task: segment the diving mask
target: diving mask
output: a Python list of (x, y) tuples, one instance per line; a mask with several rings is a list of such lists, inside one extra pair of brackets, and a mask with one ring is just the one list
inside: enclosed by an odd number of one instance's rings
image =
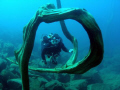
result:
[(59, 43), (60, 41), (60, 39), (56, 39), (55, 37), (51, 40), (51, 44), (55, 45)]

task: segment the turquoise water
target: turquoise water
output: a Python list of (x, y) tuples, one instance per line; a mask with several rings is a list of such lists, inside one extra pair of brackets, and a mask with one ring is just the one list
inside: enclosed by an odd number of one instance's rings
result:
[[(120, 90), (119, 81), (120, 81), (120, 77), (119, 73), (120, 67), (119, 60), (120, 62), (120, 34), (119, 36), (120, 30), (120, 9), (120, 1), (118, 0), (73, 0), (61, 0), (62, 8), (83, 8), (85, 9), (92, 14), (100, 28), (102, 33), (104, 44), (104, 56), (103, 60), (100, 65), (99, 65), (91, 70), (92, 76), (93, 79), (89, 80), (87, 77), (91, 78), (91, 74), (86, 77), (84, 76), (86, 75), (80, 76), (79, 76), (78, 80), (83, 79), (87, 80), (87, 84), (85, 87), (87, 88), (81, 88), (84, 90), (89, 90), (90, 84), (94, 84), (97, 85), (93, 87), (101, 86), (95, 84), (98, 83), (102, 84), (102, 86), (105, 86), (110, 85), (112, 90)], [(23, 41), (23, 28), (30, 20), (35, 14), (39, 7), (40, 7), (48, 3), (52, 3), (57, 7), (56, 0), (0, 0), (0, 56), (8, 57), (12, 59), (13, 60), (15, 60), (13, 51), (16, 50), (20, 48)], [(41, 64), (37, 64), (39, 63), (43, 63), (39, 61), (41, 61), (40, 52), (40, 43), (42, 35), (48, 34), (51, 33), (58, 33), (62, 38), (64, 43), (67, 48), (73, 48), (73, 47), (70, 41), (66, 39), (62, 32), (59, 22), (55, 22), (53, 23), (42, 23), (38, 28), (36, 35), (35, 43), (30, 62), (30, 65), (37, 67), (42, 67)], [(65, 20), (66, 25), (71, 34), (75, 36), (77, 38), (78, 42), (79, 53), (78, 56), (78, 60), (80, 60), (88, 53), (90, 44), (88, 36), (83, 27), (77, 22), (73, 20), (67, 19), (69, 20)], [(13, 63), (8, 62), (1, 57), (0, 58), (1, 62), (5, 61), (4, 64), (0, 64), (2, 68), (1, 67), (0, 74), (0, 82), (3, 86), (3, 90), (11, 90), (9, 89), (13, 87), (10, 87), (7, 82), (8, 78), (7, 74), (3, 75), (3, 70), (9, 70), (9, 68), (14, 75), (16, 72), (16, 70), (11, 70), (11, 66), (9, 66)], [(58, 62), (61, 64), (66, 62), (70, 55), (63, 52), (60, 53), (64, 54), (64, 55), (60, 57)], [(47, 76), (43, 77), (48, 79), (46, 80), (51, 81), (57, 77), (57, 73), (54, 75), (50, 75), (50, 80), (49, 80)], [(32, 77), (31, 81), (35, 81), (39, 86), (39, 82), (37, 82), (38, 78), (33, 79)], [(19, 71), (17, 72), (17, 76), (14, 76), (14, 78), (20, 78)], [(35, 72), (31, 72), (36, 75), (40, 75), (39, 74)], [(69, 80), (65, 82), (63, 83), (66, 83), (70, 82)], [(59, 77), (61, 77), (65, 78), (65, 77), (58, 75)], [(13, 79), (12, 75), (9, 79)], [(62, 80), (56, 79), (57, 81), (61, 81)], [(72, 78), (72, 75), (68, 75), (67, 77), (71, 76)], [(37, 86), (36, 85), (37, 89), (34, 90), (39, 90)], [(13, 69), (17, 67), (12, 67)], [(51, 66), (49, 67), (53, 67), (55, 66)], [(98, 80), (98, 76), (100, 77)], [(17, 70), (19, 70), (18, 67)], [(76, 89), (79, 90), (79, 88)], [(93, 71), (95, 70), (96, 72)], [(52, 77), (55, 76), (54, 78)]]

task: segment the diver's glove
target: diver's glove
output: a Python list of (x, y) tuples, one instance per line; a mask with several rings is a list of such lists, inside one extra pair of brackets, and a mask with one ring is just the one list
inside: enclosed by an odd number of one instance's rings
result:
[(69, 53), (72, 53), (73, 51), (73, 49), (69, 49)]

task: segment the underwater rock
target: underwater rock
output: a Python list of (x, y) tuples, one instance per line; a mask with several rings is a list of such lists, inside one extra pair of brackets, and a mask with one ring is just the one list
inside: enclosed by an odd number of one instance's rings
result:
[(7, 64), (8, 63), (4, 60), (0, 58), (0, 72), (4, 69), (6, 68)]
[(15, 68), (16, 69), (17, 68), (18, 70), (19, 66), (13, 63), (11, 65), (10, 63), (10, 68)]
[(70, 81), (70, 75), (65, 73), (61, 74), (62, 73), (58, 74), (58, 78), (57, 79), (59, 82), (66, 83)]
[(96, 83), (97, 84), (92, 84), (87, 86), (87, 90), (114, 90), (116, 89), (111, 89), (113, 88), (109, 85), (108, 84)]
[(9, 79), (7, 82), (9, 89), (20, 90), (22, 89), (22, 80), (19, 78), (15, 79)]
[(36, 78), (31, 78), (30, 76), (29, 80), (30, 78), (30, 90), (45, 90), (44, 87), (44, 85), (40, 85), (40, 81)]
[(65, 87), (64, 89), (63, 84), (56, 80), (52, 80), (54, 81), (51, 81), (45, 84), (45, 90), (65, 90)]
[(85, 79), (89, 82), (87, 83), (102, 83), (102, 80), (98, 72), (98, 71), (92, 69), (92, 70), (89, 71), (81, 75), (79, 74), (72, 74), (71, 77), (72, 77), (71, 80)]
[(101, 75), (102, 79), (104, 84), (108, 84), (108, 85), (112, 86), (112, 90), (120, 90), (120, 89), (117, 88), (120, 88), (120, 83), (119, 85), (120, 81), (120, 75), (118, 74), (114, 74), (111, 72), (112, 73), (102, 74)]
[(10, 65), (9, 70), (13, 72), (14, 72), (14, 71), (19, 73), (19, 66), (13, 63), (11, 64)]
[[(116, 47), (118, 46), (112, 48), (115, 48), (111, 50), (107, 50), (106, 49), (107, 53), (105, 53), (104, 58), (102, 64), (101, 62), (102, 66), (100, 67), (100, 73), (105, 74), (107, 73), (105, 72), (110, 73), (111, 73), (111, 70), (113, 74), (114, 73), (120, 74), (120, 63), (118, 63), (120, 59), (120, 47)], [(112, 51), (111, 55), (109, 52), (111, 52)], [(100, 66), (100, 65), (99, 64), (99, 66)], [(101, 68), (102, 67), (102, 70)]]
[(31, 77), (36, 77), (34, 78), (42, 77), (46, 79), (47, 81), (51, 81), (52, 79), (56, 79), (53, 77), (55, 77), (53, 73), (42, 73), (31, 71), (29, 73), (30, 78)]
[(69, 82), (65, 84), (66, 88), (64, 89), (69, 90), (86, 90), (87, 85), (87, 81), (85, 79), (81, 79), (79, 80), (74, 80)]
[(18, 75), (13, 74), (12, 72), (7, 69), (5, 69), (1, 71), (0, 75), (2, 76), (4, 81), (7, 82), (8, 79), (18, 78)]
[(99, 73), (97, 73), (99, 72), (93, 69), (91, 69), (91, 70), (81, 75), (81, 79), (86, 79), (88, 82), (88, 84), (101, 83), (103, 82), (101, 77)]
[(38, 77), (38, 81), (40, 82), (40, 87), (44, 85), (48, 82), (45, 78), (41, 77)]
[[(120, 53), (116, 53), (118, 54), (113, 55), (113, 57), (108, 57), (110, 58), (106, 57), (108, 58), (104, 58), (102, 65), (103, 63), (103, 69), (100, 70), (100, 73), (105, 74), (107, 73), (105, 72), (110, 73), (120, 74), (120, 63), (118, 63), (120, 58), (120, 54), (119, 56)], [(113, 64), (113, 62), (114, 62), (114, 63)]]
[(13, 63), (11, 65), (10, 63), (9, 70), (10, 71), (17, 76), (20, 77), (20, 73), (19, 66)]
[(14, 54), (14, 45), (11, 43), (4, 43), (3, 49), (4, 47), (3, 52), (8, 54), (6, 55), (8, 56), (13, 56)]
[(76, 80), (81, 79), (81, 74), (72, 74), (71, 76), (71, 80)]
[(1, 82), (0, 85), (0, 90), (3, 90), (2, 87), (3, 89), (3, 86)]

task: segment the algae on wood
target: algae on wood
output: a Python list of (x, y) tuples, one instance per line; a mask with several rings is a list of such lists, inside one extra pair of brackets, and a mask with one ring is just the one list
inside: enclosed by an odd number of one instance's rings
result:
[[(92, 15), (85, 10), (77, 8), (67, 8), (55, 9), (54, 5), (52, 4), (48, 4), (40, 8), (39, 9), (36, 13), (35, 15), (25, 27), (24, 26), (23, 33), (23, 42), (22, 46), (19, 50), (15, 51), (15, 55), (19, 65), (21, 73), (23, 90), (29, 90), (29, 86), (28, 69), (28, 63), (30, 58), (34, 43), (36, 32), (38, 27), (41, 22), (51, 23), (57, 21), (68, 19), (72, 19), (75, 20), (81, 24), (83, 24), (82, 25), (86, 31), (90, 39), (90, 49), (88, 54), (82, 60), (75, 63), (74, 61), (77, 59), (77, 48), (78, 50), (77, 44), (77, 40), (71, 35), (66, 35), (71, 42), (72, 42), (74, 46), (74, 50), (72, 55), (68, 61), (63, 68), (48, 69), (46, 68), (29, 68), (29, 69), (41, 72), (46, 72), (63, 73), (73, 73), (71, 74), (77, 73), (81, 74), (87, 71), (93, 67), (97, 66), (102, 61), (104, 49), (103, 51), (103, 42), (102, 35), (100, 29), (97, 24)], [(65, 31), (63, 30), (65, 33), (70, 31)], [(65, 30), (67, 30), (66, 28)]]

